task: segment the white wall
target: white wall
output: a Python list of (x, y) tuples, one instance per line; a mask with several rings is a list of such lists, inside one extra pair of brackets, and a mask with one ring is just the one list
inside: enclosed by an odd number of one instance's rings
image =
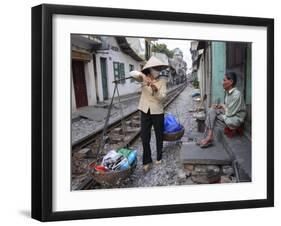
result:
[(205, 80), (204, 74), (205, 76), (205, 69), (204, 52), (201, 56), (200, 60), (199, 61), (198, 72), (197, 76), (198, 74), (198, 78), (200, 90), (201, 98), (204, 94)]
[(76, 109), (76, 100), (74, 87), (73, 78), (73, 73), (71, 69), (71, 91), (72, 97), (71, 102), (72, 100), (72, 106), (71, 104), (72, 108), (72, 111), (75, 111)]
[(207, 94), (208, 101), (207, 100), (208, 106), (210, 103), (208, 102), (210, 99), (210, 91), (211, 77), (210, 79), (211, 73), (211, 57), (210, 59), (211, 49), (209, 45), (204, 51), (199, 60), (200, 64), (198, 70), (198, 81), (199, 81), (201, 97), (203, 97), (204, 94)]
[[(6, 44), (1, 46), (0, 60), (1, 64), (1, 79), (0, 87), (1, 109), (0, 113), (1, 121), (1, 160), (0, 168), (2, 173), (1, 177), (0, 198), (1, 224), (6, 226), (13, 225), (43, 225), (30, 218), (31, 180), (31, 107), (31, 81), (30, 77), (31, 71), (30, 65), (31, 53), (31, 24), (30, 7), (42, 3), (65, 4), (125, 8), (135, 8), (151, 10), (175, 11), (197, 13), (209, 13), (213, 14), (261, 17), (272, 17), (276, 18), (275, 31), (275, 95), (275, 115), (281, 115), (281, 109), (280, 105), (281, 93), (279, 86), (281, 82), (281, 67), (280, 63), (281, 57), (281, 18), (279, 2), (275, 0), (259, 1), (251, 1), (237, 0), (233, 2), (216, 0), (188, 1), (163, 1), (159, 5), (159, 1), (143, 0), (137, 3), (130, 0), (54, 0), (43, 1), (33, 0), (25, 1), (16, 0), (12, 1), (3, 1), (1, 7), (1, 31), (0, 42)], [(275, 121), (275, 174), (276, 208), (268, 208), (190, 213), (133, 217), (93, 220), (59, 222), (51, 223), (51, 225), (67, 226), (72, 225), (89, 225), (114, 226), (118, 225), (127, 226), (159, 225), (163, 226), (178, 225), (214, 226), (226, 225), (230, 226), (245, 225), (278, 225), (280, 221), (281, 203), (280, 193), (281, 189), (281, 166), (279, 162), (281, 158), (281, 133), (281, 118), (276, 116)], [(15, 54), (21, 60), (15, 60)], [(10, 48), (16, 45), (16, 50)]]
[(87, 93), (88, 103), (89, 106), (97, 103), (96, 98), (95, 85), (94, 68), (93, 64), (93, 60), (92, 58), (90, 62), (86, 62), (84, 63), (85, 67), (85, 77)]
[[(99, 88), (99, 95), (102, 101), (103, 99), (102, 85), (101, 76), (101, 71), (100, 58), (102, 57), (107, 58), (107, 76), (108, 74), (107, 80), (109, 97), (110, 99), (113, 94), (114, 86), (115, 85), (111, 82), (114, 81), (114, 75), (113, 62), (115, 62), (124, 63), (125, 69), (125, 77), (129, 77), (129, 64), (135, 65), (134, 66), (135, 70), (140, 70), (140, 66), (141, 62), (138, 62), (128, 55), (122, 52), (115, 39), (115, 38), (111, 37), (107, 37), (107, 42), (111, 45), (119, 48), (118, 52), (111, 50), (102, 51), (98, 51), (96, 55), (97, 65), (98, 84)], [(135, 82), (131, 82), (129, 78), (124, 84), (119, 84), (119, 91), (120, 95), (124, 95), (132, 93), (134, 93), (140, 90), (140, 85)], [(103, 53), (98, 53), (101, 52)]]

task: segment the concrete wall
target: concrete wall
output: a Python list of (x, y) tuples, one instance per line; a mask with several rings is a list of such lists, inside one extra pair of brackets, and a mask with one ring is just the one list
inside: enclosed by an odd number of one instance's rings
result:
[[(252, 120), (252, 53), (251, 48), (252, 44), (250, 42), (247, 46), (246, 55), (246, 85), (245, 96), (245, 100), (247, 111), (246, 126), (247, 124), (247, 122), (251, 122)], [(250, 129), (247, 130), (251, 131)], [(249, 123), (248, 123), (248, 124), (252, 125)]]
[(201, 96), (202, 98), (205, 94), (207, 95), (207, 99), (206, 104), (209, 106), (211, 103), (211, 78), (212, 80), (211, 73), (212, 73), (211, 68), (211, 45), (208, 41), (207, 45), (202, 54), (199, 61), (198, 75), (198, 79), (200, 88)]
[[(108, 92), (109, 98), (111, 98), (113, 93), (114, 88), (114, 84), (112, 82), (114, 79), (114, 73), (113, 62), (115, 62), (124, 63), (125, 69), (125, 77), (129, 77), (129, 64), (134, 65), (134, 70), (141, 70), (141, 66), (140, 66), (142, 62), (138, 62), (128, 55), (122, 52), (121, 51), (114, 37), (108, 37), (106, 41), (112, 46), (117, 47), (118, 47), (119, 51), (115, 51), (111, 49), (109, 50), (97, 51), (96, 56), (98, 84), (98, 91), (100, 99), (100, 101), (103, 101), (102, 83), (101, 78), (101, 69), (100, 58), (103, 57), (107, 59), (107, 76)], [(132, 93), (134, 93), (140, 91), (140, 84), (135, 82), (133, 82), (129, 79), (123, 84), (119, 84), (119, 91), (120, 95), (126, 95)]]
[(74, 88), (73, 77), (72, 73), (73, 73), (71, 69), (71, 90), (72, 96), (71, 97), (72, 103), (71, 107), (72, 105), (72, 111), (75, 111), (76, 109), (76, 101)]
[(95, 81), (94, 72), (93, 63), (93, 59), (89, 62), (85, 62), (85, 66), (84, 71), (85, 69), (85, 75), (86, 87), (87, 91), (88, 105), (93, 105), (97, 103), (96, 95), (95, 90)]
[(212, 103), (216, 103), (216, 101), (219, 97), (221, 103), (223, 103), (225, 94), (222, 84), (222, 81), (224, 76), (226, 65), (226, 43), (224, 42), (212, 42), (211, 47), (212, 45), (212, 76), (211, 101)]
[(252, 95), (252, 63), (251, 48), (252, 44), (248, 44), (247, 48), (246, 57), (246, 85), (245, 100), (246, 104), (250, 104), (252, 103), (251, 99)]
[(205, 90), (205, 77), (204, 79), (205, 71), (205, 67), (204, 63), (205, 65), (204, 53), (203, 53), (200, 58), (199, 63), (199, 65), (197, 73), (199, 84), (200, 91), (201, 95), (201, 98), (204, 94)]
[(203, 95), (205, 94), (207, 95), (207, 99), (206, 103), (209, 107), (212, 103), (211, 97), (211, 93), (212, 75), (212, 63), (211, 52), (212, 54), (211, 47), (211, 42), (209, 42), (205, 45), (207, 45), (204, 56), (205, 60), (205, 87)]

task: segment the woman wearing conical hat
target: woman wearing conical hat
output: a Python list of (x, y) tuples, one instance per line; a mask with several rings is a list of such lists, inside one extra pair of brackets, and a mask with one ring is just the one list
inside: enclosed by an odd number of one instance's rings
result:
[(160, 164), (162, 159), (163, 138), (164, 122), (164, 110), (163, 101), (166, 96), (166, 80), (159, 78), (160, 71), (169, 66), (156, 58), (157, 57), (152, 56), (147, 62), (144, 66), (141, 72), (137, 71), (131, 71), (130, 75), (136, 80), (143, 83), (142, 87), (142, 91), (138, 108), (141, 112), (141, 136), (143, 148), (143, 165), (144, 171), (148, 171), (152, 163), (151, 150), (150, 145), (151, 133), (151, 129), (153, 125), (155, 133), (156, 138), (157, 156), (156, 164)]

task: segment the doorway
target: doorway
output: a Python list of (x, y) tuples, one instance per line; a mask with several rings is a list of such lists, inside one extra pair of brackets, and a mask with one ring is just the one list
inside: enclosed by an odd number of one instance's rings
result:
[(103, 98), (104, 100), (108, 100), (108, 92), (107, 75), (107, 58), (100, 57), (102, 58), (100, 58), (101, 66), (101, 72), (102, 84), (103, 94)]
[(77, 108), (85, 106), (88, 106), (87, 91), (86, 86), (85, 75), (84, 66), (85, 66), (83, 61), (80, 61), (72, 60), (73, 81), (74, 85), (75, 96), (76, 102), (76, 106)]

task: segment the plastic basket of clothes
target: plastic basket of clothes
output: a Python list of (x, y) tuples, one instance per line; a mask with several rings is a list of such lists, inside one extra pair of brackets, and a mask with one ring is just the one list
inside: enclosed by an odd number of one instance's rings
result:
[(166, 113), (164, 119), (164, 125), (163, 140), (166, 141), (176, 141), (181, 139), (184, 134), (185, 131), (183, 126), (178, 122), (173, 114), (169, 113)]
[(93, 162), (88, 166), (92, 169), (92, 173), (93, 179), (97, 182), (101, 184), (110, 185), (118, 185), (123, 180), (129, 177), (132, 173), (136, 167), (137, 163), (137, 151), (129, 149), (121, 148), (123, 149), (109, 151), (103, 158), (95, 162)]

